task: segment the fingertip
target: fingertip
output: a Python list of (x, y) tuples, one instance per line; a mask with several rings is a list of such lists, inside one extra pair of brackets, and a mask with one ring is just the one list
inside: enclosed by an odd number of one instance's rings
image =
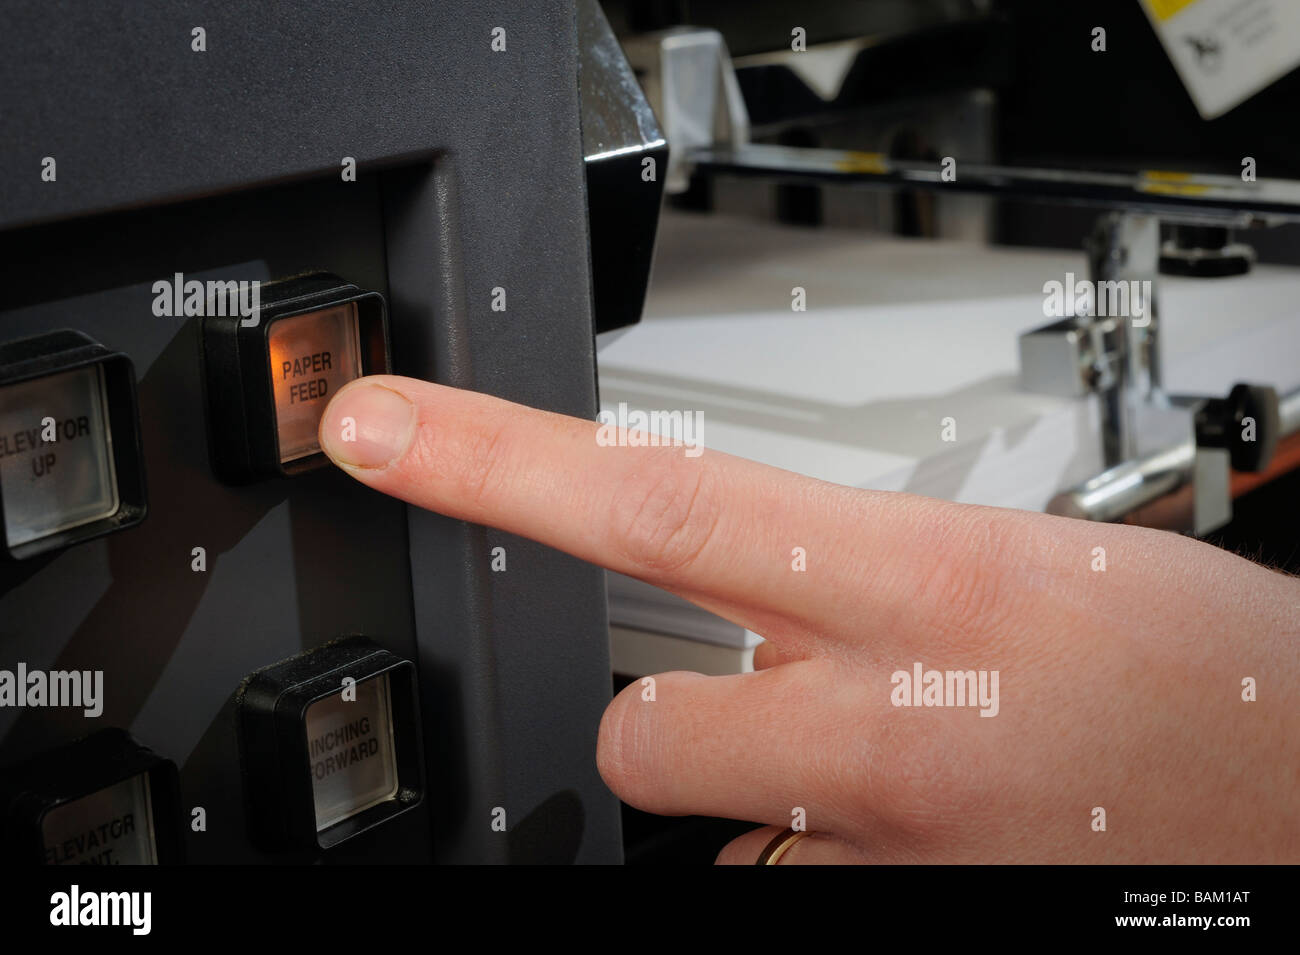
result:
[(318, 430), (318, 440), (322, 451), (336, 464), (349, 469), (382, 469), (402, 457), (411, 445), (417, 416), (415, 401), (392, 385), (402, 380), (387, 376), (380, 378), (362, 378), (349, 383), (336, 394), (325, 409)]
[(675, 671), (640, 678), (622, 689), (607, 706), (600, 723), (597, 741), (597, 768), (602, 778), (610, 789), (631, 805), (650, 805), (661, 795), (652, 784), (663, 775), (659, 771), (659, 744), (665, 728), (655, 707), (661, 706), (662, 690), (670, 689), (669, 699), (684, 699), (682, 691), (691, 681), (712, 679), (695, 671)]

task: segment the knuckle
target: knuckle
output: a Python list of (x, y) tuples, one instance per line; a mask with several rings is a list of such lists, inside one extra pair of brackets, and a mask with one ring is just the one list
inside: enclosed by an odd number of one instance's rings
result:
[(506, 439), (509, 422), (503, 420), (476, 425), (462, 439), (455, 451), (457, 472), (460, 476), (460, 484), (465, 496), (465, 500), (476, 507), (485, 507), (508, 479), (509, 473), (507, 454), (509, 443)]
[(715, 531), (720, 514), (720, 504), (715, 486), (716, 480), (708, 468), (682, 458), (676, 448), (665, 448), (646, 456), (613, 499), (611, 524), (614, 547), (634, 565), (652, 574), (671, 574), (685, 570), (695, 562), (707, 546)]
[(930, 608), (946, 630), (962, 633), (986, 634), (1006, 619), (1016, 599), (1016, 589), (1008, 586), (1008, 565), (1013, 527), (1004, 515), (986, 508), (962, 507), (934, 534), (937, 546), (916, 583), (919, 606)]

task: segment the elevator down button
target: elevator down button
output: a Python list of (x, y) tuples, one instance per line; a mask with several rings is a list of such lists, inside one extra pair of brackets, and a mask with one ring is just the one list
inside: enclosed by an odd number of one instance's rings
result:
[(59, 865), (164, 865), (183, 861), (179, 777), (175, 764), (156, 755), (125, 732), (116, 728), (101, 730), (64, 747), (43, 753), (18, 766), (0, 770), (0, 858), (9, 863)]
[(158, 864), (152, 816), (152, 801), (147, 774), (139, 774), (71, 802), (55, 807), (46, 813), (42, 829), (47, 864)]

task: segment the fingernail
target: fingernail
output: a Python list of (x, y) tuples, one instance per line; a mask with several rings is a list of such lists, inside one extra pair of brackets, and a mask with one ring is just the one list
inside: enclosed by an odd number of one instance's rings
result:
[(380, 468), (402, 456), (410, 445), (414, 431), (414, 406), (405, 396), (389, 388), (377, 384), (361, 381), (348, 385), (331, 402), (322, 418), (319, 434), (320, 447), (335, 463), (360, 468)]

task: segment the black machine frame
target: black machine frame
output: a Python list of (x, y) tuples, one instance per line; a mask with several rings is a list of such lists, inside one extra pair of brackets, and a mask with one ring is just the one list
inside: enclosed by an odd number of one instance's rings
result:
[[(339, 848), (329, 862), (620, 862), (619, 803), (598, 778), (595, 735), (611, 690), (603, 571), (532, 542), (411, 508), (368, 491), (331, 469), (234, 489), (213, 475), (204, 433), (199, 320), (151, 315), (149, 283), (176, 274), (267, 280), (319, 269), (385, 296), (394, 371), (589, 419), (596, 411), (592, 300), (574, 5), (568, 2), (347, 5), (324, 0), (85, 4), (64, 0), (5, 0), (0, 75), (7, 107), (0, 147), (0, 253), (7, 299), (0, 301), (0, 341), (71, 326), (130, 356), (137, 370), (150, 515), (139, 527), (39, 559), (0, 568), (0, 664), (104, 670), (106, 703), (99, 721), (59, 710), (0, 712), (0, 768), (108, 725), (122, 726), (180, 768), (183, 807), (206, 807), (207, 831), (185, 830), (189, 862), (281, 862), (248, 839), (239, 783), (235, 692), (241, 676), (349, 632), (366, 633), (417, 668), (428, 796), (421, 808)], [(492, 311), (493, 288), (507, 289), (508, 310)], [(505, 573), (490, 569), (496, 547), (509, 555)]]

